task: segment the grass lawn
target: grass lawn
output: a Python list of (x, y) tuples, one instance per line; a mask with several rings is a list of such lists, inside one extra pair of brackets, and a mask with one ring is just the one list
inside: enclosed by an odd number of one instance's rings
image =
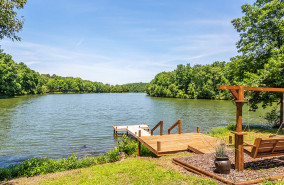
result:
[[(245, 141), (251, 144), (254, 144), (255, 139), (258, 138), (269, 138), (269, 135), (273, 135), (276, 134), (277, 130), (278, 129), (266, 129), (261, 127), (255, 126), (250, 126), (250, 132), (247, 128), (242, 130), (248, 134), (244, 136), (244, 141)], [(227, 126), (229, 127), (217, 127), (210, 130), (208, 135), (213, 136), (211, 137), (216, 137), (224, 141), (229, 142), (229, 136), (233, 136), (233, 143), (234, 141), (234, 134), (231, 133), (231, 131), (235, 131), (235, 128), (231, 125)], [(279, 131), (279, 135), (283, 135), (283, 131)]]
[(218, 184), (216, 181), (206, 178), (199, 177), (188, 172), (182, 169), (173, 169), (169, 166), (174, 165), (171, 161), (172, 157), (166, 156), (168, 157), (156, 158), (130, 158), (119, 162), (93, 166), (86, 168), (64, 172), (51, 174), (29, 178), (14, 179), (9, 183), (22, 184), (42, 184), (40, 185), (49, 184), (94, 184), (160, 184), (158, 185), (167, 184)]

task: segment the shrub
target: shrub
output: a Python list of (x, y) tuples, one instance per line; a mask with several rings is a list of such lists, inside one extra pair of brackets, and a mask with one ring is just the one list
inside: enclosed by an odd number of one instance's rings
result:
[(128, 136), (124, 135), (123, 135), (121, 139), (118, 140), (118, 148), (120, 152), (126, 152), (124, 153), (128, 156), (135, 154), (133, 153), (137, 153), (138, 149), (138, 142), (134, 140), (131, 140)]
[(103, 154), (99, 155), (96, 159), (96, 163), (101, 164), (107, 163), (108, 161), (105, 155)]
[(108, 162), (114, 162), (120, 160), (120, 155), (119, 150), (116, 146), (114, 149), (108, 152), (106, 152), (107, 154)]
[(227, 129), (231, 131), (235, 131), (236, 129), (236, 124), (228, 124), (227, 127)]
[[(138, 155), (138, 142), (132, 139), (125, 135), (123, 135), (121, 139), (118, 140), (118, 148), (120, 152), (123, 152), (128, 156)], [(155, 156), (155, 154), (150, 150), (142, 144), (141, 145), (141, 155), (146, 156)]]

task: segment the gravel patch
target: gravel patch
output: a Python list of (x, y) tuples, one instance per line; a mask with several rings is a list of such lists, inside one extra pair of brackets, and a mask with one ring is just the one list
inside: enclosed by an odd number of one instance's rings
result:
[(262, 178), (275, 176), (284, 174), (284, 156), (280, 157), (272, 157), (260, 158), (254, 159), (244, 153), (244, 159), (245, 163), (244, 165), (245, 171), (241, 172), (234, 170), (235, 164), (235, 156), (234, 151), (228, 151), (227, 153), (231, 162), (231, 167), (230, 174), (221, 174), (217, 172), (214, 163), (215, 158), (212, 154), (208, 154), (196, 155), (192, 157), (188, 157), (178, 158), (182, 161), (203, 170), (214, 174), (233, 182), (241, 182), (253, 180)]

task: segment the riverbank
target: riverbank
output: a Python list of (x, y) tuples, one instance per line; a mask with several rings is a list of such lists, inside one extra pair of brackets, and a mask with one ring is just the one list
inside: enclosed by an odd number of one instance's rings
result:
[[(138, 182), (142, 184), (217, 184), (221, 183), (208, 178), (203, 178), (200, 176), (195, 175), (177, 166), (172, 163), (172, 158), (177, 157), (183, 157), (195, 155), (195, 154), (186, 152), (158, 158), (153, 157), (152, 153), (145, 147), (142, 148), (142, 155), (145, 157), (137, 157), (137, 141), (129, 140), (125, 135), (118, 145), (118, 148), (110, 151), (105, 154), (98, 157), (89, 158), (89, 163), (86, 162), (87, 158), (83, 159), (73, 159), (73, 162), (60, 164), (66, 167), (71, 166), (76, 167), (75, 162), (81, 160), (80, 164), (85, 164), (85, 166), (81, 166), (77, 165), (78, 170), (64, 171), (66, 170), (71, 170), (67, 168), (66, 169), (62, 168), (58, 171), (48, 172), (42, 169), (48, 169), (44, 163), (41, 163), (44, 167), (34, 163), (34, 167), (30, 167), (30, 171), (41, 172), (37, 174), (35, 173), (31, 176), (40, 175), (36, 177), (28, 177), (32, 175), (23, 175), (24, 177), (8, 181), (3, 181), (2, 184), (97, 184), (99, 183), (106, 184), (110, 183), (115, 184), (134, 184)], [(272, 134), (276, 134), (276, 129), (272, 129), (258, 126), (251, 126), (249, 135), (244, 139), (249, 142), (255, 137), (267, 137)], [(230, 131), (234, 129), (234, 125), (229, 125), (226, 127), (217, 127), (210, 130), (208, 134), (215, 137), (226, 140), (230, 135)], [(267, 181), (263, 184), (284, 184), (284, 179), (276, 182)], [(56, 165), (48, 166), (52, 169), (54, 169)], [(47, 173), (51, 173), (53, 174), (41, 175)], [(87, 166), (91, 167), (83, 168)]]

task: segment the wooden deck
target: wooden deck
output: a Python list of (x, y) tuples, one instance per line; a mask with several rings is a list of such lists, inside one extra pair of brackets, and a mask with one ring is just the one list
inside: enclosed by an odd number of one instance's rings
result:
[(181, 134), (172, 134), (162, 135), (146, 136), (142, 136), (137, 138), (139, 142), (140, 142), (148, 148), (154, 153), (158, 156), (161, 156), (189, 150), (199, 154), (209, 153), (213, 153), (215, 151), (214, 148), (218, 143), (218, 142), (217, 138), (211, 137), (207, 135), (205, 135), (201, 133), (183, 133)]

